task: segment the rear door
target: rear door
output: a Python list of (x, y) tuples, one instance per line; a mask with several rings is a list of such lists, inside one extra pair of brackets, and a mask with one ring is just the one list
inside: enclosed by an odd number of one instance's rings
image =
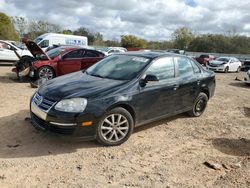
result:
[(57, 65), (59, 75), (62, 75), (81, 70), (81, 63), (82, 57), (84, 53), (84, 50), (82, 49), (77, 49), (72, 51), (71, 51), (63, 55), (61, 60), (58, 61), (58, 67)]
[(198, 92), (199, 92), (200, 78), (198, 78), (198, 75), (200, 74), (196, 74), (195, 75), (194, 70), (192, 63), (190, 59), (185, 57), (175, 57), (175, 61), (177, 65), (178, 79), (179, 86), (178, 91), (178, 97), (179, 99), (176, 107), (178, 111), (187, 108), (191, 107), (193, 104), (193, 102), (196, 97)]
[(178, 103), (178, 84), (177, 79), (175, 76), (175, 65), (172, 57), (165, 57), (167, 58), (162, 58), (155, 61), (145, 72), (143, 78), (147, 75), (156, 75), (160, 82), (147, 83), (145, 87), (140, 87), (140, 91), (138, 95), (132, 100), (136, 102), (135, 106), (138, 113), (138, 122), (142, 122), (163, 116), (169, 114), (174, 113), (176, 109), (176, 103)]
[(104, 58), (99, 56), (101, 55), (99, 53), (92, 50), (85, 50), (85, 54), (84, 52), (82, 59), (81, 60), (81, 69), (85, 69), (89, 67), (102, 59)]

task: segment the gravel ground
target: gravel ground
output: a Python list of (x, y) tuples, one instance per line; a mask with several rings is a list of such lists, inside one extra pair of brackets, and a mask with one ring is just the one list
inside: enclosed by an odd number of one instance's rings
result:
[[(126, 143), (117, 147), (104, 147), (94, 142), (79, 142), (67, 141), (35, 130), (25, 118), (29, 116), (29, 100), (35, 89), (30, 88), (29, 84), (15, 81), (10, 71), (12, 67), (0, 67), (0, 155), (0, 187), (226, 187), (250, 187), (250, 105), (249, 94), (250, 88), (239, 81), (235, 81), (235, 77), (243, 78), (244, 73), (216, 74), (217, 86), (215, 95), (209, 102), (206, 112), (200, 118), (191, 118), (184, 114), (176, 116), (137, 128), (134, 133)], [(208, 162), (206, 167), (203, 162)]]

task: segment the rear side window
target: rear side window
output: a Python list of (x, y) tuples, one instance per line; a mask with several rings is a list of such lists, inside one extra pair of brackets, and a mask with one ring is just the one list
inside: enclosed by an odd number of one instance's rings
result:
[(66, 54), (66, 56), (65, 54), (63, 58), (65, 59), (72, 58), (81, 58), (83, 56), (84, 52), (83, 50), (76, 50), (72, 51)]
[(95, 53), (91, 51), (89, 51), (87, 50), (84, 56), (85, 57), (97, 57), (99, 56)]
[(196, 73), (200, 73), (201, 71), (199, 67), (198, 66), (194, 61), (190, 60), (191, 63), (193, 67), (194, 72)]
[(177, 60), (178, 68), (179, 76), (185, 76), (192, 75), (194, 73), (193, 68), (190, 61), (188, 61), (190, 60), (184, 57), (177, 57), (176, 60)]
[(173, 78), (175, 77), (175, 73), (174, 62), (172, 58), (163, 58), (156, 60), (148, 69), (145, 74), (146, 75), (153, 75), (157, 76), (160, 81), (163, 80), (170, 79), (168, 78)]

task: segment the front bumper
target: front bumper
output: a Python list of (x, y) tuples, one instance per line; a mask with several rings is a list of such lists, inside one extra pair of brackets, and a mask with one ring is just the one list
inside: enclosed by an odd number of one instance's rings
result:
[[(99, 120), (92, 115), (88, 114), (83, 114), (79, 116), (79, 114), (56, 112), (56, 111), (52, 109), (48, 112), (45, 111), (40, 108), (33, 102), (31, 102), (30, 106), (31, 124), (38, 129), (47, 132), (53, 133), (61, 137), (74, 138), (85, 140), (92, 140), (96, 138), (96, 129), (98, 121)], [(82, 126), (82, 122), (92, 121), (94, 123), (90, 126)]]
[(208, 65), (207, 68), (210, 70), (218, 72), (224, 72), (225, 71), (225, 67), (224, 66), (214, 67)]

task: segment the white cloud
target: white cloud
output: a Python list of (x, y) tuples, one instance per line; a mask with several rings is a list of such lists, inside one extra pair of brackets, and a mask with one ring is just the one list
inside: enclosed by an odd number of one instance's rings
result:
[(250, 1), (230, 0), (223, 0), (215, 2), (214, 0), (170, 0), (166, 1), (158, 0), (125, 0), (127, 1), (113, 0), (106, 1), (100, 0), (86, 0), (81, 2), (78, 0), (45, 0), (41, 1), (29, 0), (0, 0), (0, 10), (11, 16), (23, 16), (29, 19), (45, 20), (62, 26), (68, 29), (75, 29), (81, 26), (86, 27), (93, 31), (100, 32), (104, 35), (104, 38), (108, 39), (117, 38), (125, 34), (133, 34), (145, 39), (154, 40), (161, 40), (168, 39), (176, 28), (186, 26), (198, 33), (224, 33), (233, 29), (242, 34), (248, 34), (250, 31), (249, 23), (250, 17), (249, 6), (250, 8)]

